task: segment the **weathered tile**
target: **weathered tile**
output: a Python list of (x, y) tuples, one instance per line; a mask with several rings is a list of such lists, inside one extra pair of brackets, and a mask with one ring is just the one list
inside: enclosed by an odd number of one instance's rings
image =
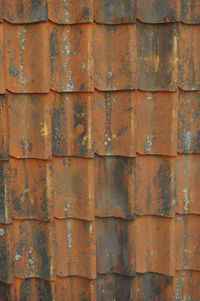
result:
[[(0, 94), (6, 93), (5, 92), (5, 61), (5, 54), (4, 49), (5, 45), (4, 36), (4, 25), (2, 24), (0, 24)], [(0, 9), (1, 11), (1, 6)], [(1, 19), (0, 21), (1, 23)]]
[(181, 21), (187, 24), (200, 24), (200, 1), (198, 0), (194, 0), (190, 1), (186, 0), (181, 0)]
[(167, 216), (165, 217), (173, 216), (175, 211), (175, 158), (166, 157), (162, 156), (140, 156), (138, 155), (136, 159), (136, 201), (135, 199), (136, 207), (136, 213), (140, 215), (150, 215)]
[(7, 160), (9, 156), (8, 147), (8, 110), (7, 97), (6, 99), (5, 95), (0, 95), (0, 134), (0, 160)]
[(179, 92), (179, 102), (178, 125), (178, 152), (183, 153), (200, 153), (200, 92)]
[(198, 215), (183, 215), (181, 216), (177, 216), (176, 219), (176, 269), (178, 270), (189, 269), (193, 270), (200, 271), (200, 261), (199, 257), (200, 251), (200, 219)]
[(179, 87), (184, 90), (200, 90), (200, 25), (192, 26), (180, 24), (179, 27), (179, 83)]
[(10, 223), (12, 219), (11, 207), (11, 203), (10, 184), (10, 165), (8, 161), (0, 161), (0, 223)]
[(176, 18), (176, 13), (177, 5), (176, 1), (172, 0), (138, 0), (137, 3), (137, 17), (140, 21), (148, 23), (158, 23), (175, 22)]
[(46, 21), (48, 20), (48, 15), (47, 0), (14, 0), (16, 1), (10, 0), (2, 0), (3, 4), (3, 13), (5, 20), (9, 21), (11, 23), (33, 23), (37, 22)]
[(26, 219), (47, 220), (51, 219), (53, 216), (52, 188), (51, 183), (52, 182), (51, 175), (51, 162), (42, 160), (30, 159), (22, 160), (10, 158), (11, 180), (11, 197), (12, 205), (13, 217), (17, 219)]
[(72, 219), (64, 219), (60, 220), (56, 220), (55, 224), (56, 234), (56, 251), (57, 275), (61, 277), (72, 276), (78, 276), (90, 279), (95, 279), (96, 275), (96, 261), (95, 238), (95, 230), (93, 222), (89, 222)]
[(13, 25), (5, 22), (5, 38), (6, 52), (5, 50), (6, 58), (6, 88), (12, 92), (21, 93), (47, 93), (49, 90), (49, 63), (48, 40), (48, 25), (45, 23), (25, 25)]
[(51, 100), (48, 94), (20, 94), (16, 94), (8, 93), (8, 104), (9, 126), (9, 154), (17, 158), (31, 158), (50, 159), (52, 154), (51, 129)]
[(153, 272), (168, 275), (174, 275), (175, 269), (175, 260), (174, 256), (175, 248), (175, 234), (174, 219), (165, 218), (161, 217), (151, 217), (138, 217), (135, 222), (135, 234), (136, 256), (136, 271), (140, 273)]
[(120, 25), (116, 26), (112, 25), (97, 25), (97, 23), (94, 27), (94, 51), (95, 69), (94, 67), (95, 75), (95, 88), (99, 90), (107, 91), (118, 90), (130, 90), (136, 88), (136, 25)]
[(85, 23), (92, 22), (93, 18), (93, 4), (92, 0), (67, 0), (69, 1), (63, 0), (48, 0), (49, 19), (53, 22), (55, 23), (62, 24), (72, 24)]
[(127, 92), (97, 92), (95, 93), (93, 109), (94, 113), (93, 118), (93, 125), (94, 149), (96, 154), (103, 155), (110, 155), (131, 156), (135, 156), (136, 138), (135, 128), (136, 114), (136, 99), (134, 92)]
[(56, 156), (72, 156), (93, 157), (93, 148), (91, 128), (92, 116), (92, 101), (93, 93), (73, 93), (63, 94), (55, 93), (53, 97), (52, 129), (52, 142), (53, 154)]
[(93, 34), (93, 28), (92, 24), (73, 25), (57, 25), (49, 23), (50, 55), (50, 67), (51, 89), (55, 91), (62, 92), (69, 92), (92, 91), (94, 90), (93, 77), (93, 58), (92, 54), (93, 48), (92, 44)]
[(37, 277), (45, 279), (53, 279), (55, 276), (54, 271), (55, 273), (55, 260), (53, 240), (55, 239), (53, 223), (46, 223), (34, 220), (28, 221), (27, 219), (22, 221), (14, 221), (14, 238), (15, 246), (14, 244), (15, 268), (15, 276), (22, 279), (31, 277)]
[(137, 144), (136, 151), (141, 154), (155, 154), (172, 156), (176, 156), (177, 130), (177, 115), (178, 93), (153, 92), (153, 93), (148, 92), (138, 92), (137, 95)]
[(180, 300), (197, 301), (199, 300), (200, 292), (200, 272), (192, 271), (177, 271), (176, 273), (175, 282), (175, 289), (174, 297), (175, 295), (175, 300)]
[(131, 23), (135, 23), (136, 21), (136, 0), (98, 0), (94, 1), (94, 18), (97, 23), (108, 24), (116, 24)]
[(133, 221), (128, 221), (117, 218), (96, 218), (96, 235), (97, 269), (97, 273), (103, 274), (108, 273), (119, 273), (123, 275), (134, 275), (135, 271), (135, 259), (134, 244), (135, 240), (134, 235)]
[(134, 203), (135, 181), (135, 158), (115, 157), (103, 157), (95, 156), (95, 194), (96, 216), (103, 217), (119, 217), (127, 219), (133, 218), (134, 210)]
[(140, 90), (151, 91), (177, 91), (177, 35), (176, 24), (171, 23), (169, 24), (163, 24), (155, 25), (139, 23), (137, 25), (137, 52), (138, 66), (137, 68), (138, 86)]
[(78, 158), (54, 157), (52, 162), (53, 172), (53, 184), (52, 188), (53, 192), (54, 214), (56, 218), (63, 218), (68, 217), (77, 218), (85, 220), (94, 220), (94, 163), (93, 159)]

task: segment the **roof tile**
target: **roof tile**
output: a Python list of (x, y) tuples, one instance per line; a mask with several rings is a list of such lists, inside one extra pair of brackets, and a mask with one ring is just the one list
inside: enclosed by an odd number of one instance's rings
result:
[(63, 94), (55, 93), (53, 96), (52, 138), (53, 148), (53, 154), (56, 156), (72, 156), (93, 157), (93, 148), (91, 128), (92, 116), (92, 94), (87, 93), (75, 93)]
[(97, 23), (110, 24), (135, 23), (136, 19), (136, 0), (97, 0), (93, 2), (95, 7), (94, 12), (94, 18)]
[(78, 158), (69, 158), (64, 157), (58, 158), (54, 157), (52, 162), (53, 170), (53, 201), (55, 208), (55, 217), (59, 218), (63, 218), (68, 217), (77, 218), (87, 220), (94, 220), (94, 163), (92, 159)]
[(0, 24), (0, 94), (6, 93), (5, 92), (5, 56), (4, 49), (5, 45), (4, 38), (4, 25), (2, 24)]
[(176, 269), (179, 270), (187, 269), (196, 270), (200, 271), (200, 262), (199, 258), (200, 248), (200, 231), (199, 233), (200, 225), (200, 219), (198, 215), (184, 215), (180, 216), (177, 216), (176, 219)]
[(199, 40), (200, 32), (200, 25), (192, 26), (187, 25), (179, 24), (179, 87), (184, 90), (200, 90), (200, 67), (199, 69), (200, 63), (200, 38)]
[(96, 231), (97, 261), (97, 273), (103, 274), (108, 273), (119, 273), (125, 275), (133, 275), (135, 270), (135, 264), (134, 243), (133, 222), (115, 218), (96, 218)]
[(135, 158), (115, 157), (103, 157), (95, 156), (95, 196), (96, 212), (96, 216), (103, 217), (110, 216), (119, 217), (127, 219), (133, 218), (134, 210), (134, 204), (133, 202), (134, 198), (135, 166)]
[(174, 219), (155, 217), (149, 216), (151, 217), (138, 217), (135, 222), (135, 226), (136, 256), (136, 271), (140, 273), (154, 272), (171, 276), (174, 275), (175, 269), (174, 254), (174, 250), (175, 234)]
[(9, 125), (9, 149), (10, 155), (19, 158), (31, 158), (50, 159), (52, 154), (51, 131), (51, 100), (48, 94), (25, 94), (27, 95), (22, 94), (18, 95), (16, 94), (8, 93), (8, 103)]
[(95, 70), (95, 88), (99, 90), (107, 91), (116, 90), (130, 90), (136, 87), (136, 29), (136, 25), (107, 25), (97, 25), (97, 23), (94, 27), (94, 48)]
[(89, 222), (72, 219), (64, 219), (60, 220), (56, 220), (55, 224), (56, 234), (56, 253), (57, 271), (57, 275), (62, 277), (71, 276), (78, 276), (87, 278), (91, 279), (95, 279), (96, 275), (96, 261), (95, 238), (95, 230), (93, 222)]
[(91, 24), (75, 25), (57, 25), (49, 23), (50, 44), (51, 72), (51, 86), (52, 90), (60, 92), (69, 92), (92, 91), (94, 90), (93, 83), (93, 65), (92, 48), (93, 28)]
[(176, 24), (171, 23), (169, 24), (162, 24), (156, 25), (137, 23), (137, 34), (138, 70), (137, 74), (138, 78), (138, 85), (139, 89), (147, 91), (177, 91), (177, 35)]
[(200, 1), (198, 0), (189, 1), (187, 0), (181, 0), (181, 21), (185, 23), (192, 24), (200, 24)]
[(175, 282), (175, 298), (177, 298), (177, 300), (187, 300), (198, 301), (200, 294), (200, 287), (199, 282), (200, 276), (200, 272), (192, 271), (181, 271), (176, 273)]
[(2, 21), (3, 16), (3, 0), (0, 0), (0, 24), (3, 20)]
[(166, 157), (162, 156), (140, 156), (138, 155), (136, 159), (136, 213), (140, 215), (150, 215), (167, 216), (165, 217), (173, 216), (175, 211), (175, 184), (174, 180), (175, 174), (175, 158)]
[(3, 14), (5, 19), (11, 23), (33, 23), (37, 22), (46, 21), (48, 20), (47, 0), (22, 0), (24, 1), (18, 0), (2, 0), (3, 2)]
[(96, 92), (94, 98), (95, 102), (93, 108), (94, 112), (93, 121), (93, 134), (95, 146), (94, 145), (95, 153), (102, 155), (112, 155), (131, 156), (135, 156), (135, 137), (136, 135), (135, 130), (136, 100), (135, 93), (131, 92), (123, 91), (125, 92)]
[(154, 1), (146, 0), (137, 0), (137, 17), (140, 21), (148, 23), (159, 23), (174, 22), (176, 19), (176, 11), (177, 5), (176, 1), (172, 0), (152, 0)]
[(49, 18), (52, 22), (60, 24), (72, 24), (83, 23), (92, 22), (93, 18), (93, 4), (92, 0), (67, 0), (69, 1), (63, 0), (48, 0), (49, 16)]
[(12, 216), (11, 211), (11, 204), (10, 185), (10, 165), (8, 161), (0, 161), (0, 205), (0, 223), (10, 223), (11, 221)]
[(179, 95), (179, 103), (178, 126), (178, 151), (181, 153), (200, 153), (200, 120), (199, 116), (200, 108), (200, 92), (180, 92)]
[(12, 92), (21, 93), (45, 93), (49, 91), (49, 66), (48, 43), (48, 26), (46, 23), (25, 25), (12, 25), (5, 22), (6, 64), (6, 88)]
[(11, 178), (11, 198), (12, 204), (13, 216), (18, 219), (27, 219), (48, 220), (53, 217), (53, 209), (51, 185), (51, 162), (33, 159), (22, 160), (10, 158)]
[(7, 97), (4, 96), (6, 95), (0, 95), (0, 134), (0, 160), (7, 160), (9, 156), (8, 145), (8, 112), (7, 101)]
[(178, 93), (153, 92), (155, 93), (143, 92), (138, 92), (137, 95), (137, 146), (136, 151), (141, 154), (156, 154), (172, 156), (176, 156), (176, 143), (177, 139), (176, 135), (177, 129), (177, 115)]

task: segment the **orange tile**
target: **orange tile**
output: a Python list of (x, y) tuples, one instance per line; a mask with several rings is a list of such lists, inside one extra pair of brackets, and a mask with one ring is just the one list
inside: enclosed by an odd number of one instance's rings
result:
[(54, 157), (52, 162), (53, 170), (53, 184), (52, 188), (53, 192), (53, 201), (55, 209), (54, 213), (55, 217), (60, 218), (70, 217), (75, 218), (87, 220), (94, 220), (94, 163), (92, 159), (78, 158), (58, 158)]
[(156, 156), (137, 156), (136, 159), (136, 213), (140, 215), (149, 215), (170, 216), (174, 216), (175, 206), (175, 166), (175, 158)]
[(175, 300), (180, 300), (197, 301), (199, 300), (200, 292), (200, 272), (190, 271), (178, 271), (177, 273), (176, 271), (176, 276), (174, 280), (175, 284), (175, 291), (174, 296), (175, 294)]
[(199, 116), (200, 108), (200, 92), (180, 92), (179, 95), (179, 103), (178, 126), (178, 151), (181, 153), (200, 153), (200, 120)]
[(115, 157), (103, 157), (95, 156), (95, 196), (96, 212), (96, 216), (103, 217), (119, 217), (127, 219), (133, 218), (134, 212), (135, 173), (135, 158)]
[(199, 69), (200, 61), (200, 25), (192, 26), (180, 24), (179, 27), (179, 87), (184, 90), (200, 90), (200, 67)]
[(60, 24), (72, 24), (83, 23), (92, 22), (93, 18), (93, 4), (92, 0), (67, 0), (69, 1), (63, 0), (48, 0), (49, 18), (52, 22)]
[(149, 91), (177, 91), (177, 35), (176, 24), (163, 24), (155, 25), (139, 23), (137, 25), (137, 58), (138, 62), (137, 67), (138, 86), (140, 90)]
[(93, 81), (93, 58), (92, 54), (93, 48), (92, 42), (93, 32), (93, 28), (92, 24), (73, 25), (56, 25), (52, 23), (49, 23), (50, 52), (51, 63), (50, 64), (51, 82), (51, 86), (52, 90), (60, 92), (69, 92), (92, 91), (94, 90)]
[(198, 215), (188, 215), (182, 216), (184, 215), (180, 216), (177, 216), (176, 219), (176, 269), (178, 270), (189, 269), (193, 270), (200, 271), (200, 260), (199, 256), (200, 250), (200, 219)]
[(20, 95), (8, 93), (8, 103), (9, 125), (9, 149), (10, 155), (19, 158), (31, 158), (50, 159), (52, 154), (51, 129), (51, 100), (48, 94), (44, 95), (40, 94), (25, 94), (27, 95), (20, 94)]
[(160, 23), (175, 22), (176, 20), (176, 11), (177, 5), (176, 1), (172, 0), (155, 0), (151, 1), (147, 0), (137, 0), (137, 17), (140, 21), (148, 23)]
[[(6, 93), (5, 92), (5, 58), (4, 49), (5, 45), (4, 38), (4, 25), (2, 24), (0, 24), (0, 94)], [(1, 10), (1, 6), (0, 8)]]
[(177, 115), (178, 93), (152, 92), (154, 93), (146, 92), (137, 92), (137, 111), (137, 144), (136, 151), (141, 154), (156, 154), (172, 156), (176, 156), (177, 129)]
[(200, 22), (200, 4), (199, 0), (187, 1), (189, 0), (181, 0), (181, 21), (185, 23), (192, 24), (199, 24)]
[(199, 200), (200, 190), (200, 155), (180, 155), (177, 157), (176, 178), (176, 200), (177, 204), (176, 209), (177, 212), (183, 214), (183, 213), (200, 214), (200, 204)]
[(101, 274), (110, 273), (118, 273), (124, 275), (134, 275), (135, 271), (135, 260), (134, 243), (135, 241), (133, 229), (133, 221), (127, 221), (117, 218), (96, 218), (96, 234), (97, 240), (96, 244), (97, 252), (97, 273)]
[(11, 209), (11, 203), (10, 184), (10, 165), (8, 161), (0, 161), (0, 223), (10, 223), (12, 218)]
[(4, 95), (0, 95), (0, 134), (0, 160), (7, 160), (9, 156), (8, 145), (8, 108), (7, 97)]
[(57, 271), (57, 275), (62, 277), (71, 276), (78, 276), (90, 279), (95, 279), (96, 275), (96, 261), (95, 238), (95, 230), (93, 222), (89, 222), (72, 219), (63, 219), (61, 220), (56, 220), (55, 224), (56, 234), (56, 255)]
[(93, 95), (84, 93), (73, 93), (63, 94), (55, 93), (53, 96), (52, 138), (53, 148), (53, 154), (56, 156), (72, 156), (93, 157), (93, 148), (91, 128), (92, 116), (92, 99)]
[(45, 93), (49, 91), (49, 63), (48, 40), (48, 26), (46, 23), (26, 25), (12, 25), (8, 23), (5, 23), (5, 38), (6, 52), (5, 50), (6, 58), (6, 88), (12, 92), (21, 93)]
[(175, 269), (174, 255), (175, 249), (175, 237), (174, 220), (168, 218), (154, 217), (138, 217), (135, 222), (135, 234), (136, 256), (136, 271), (140, 273), (154, 272), (167, 275), (174, 275)]
[(0, 24), (3, 20), (2, 21), (3, 14), (3, 0), (0, 0)]
[(47, 21), (48, 17), (48, 15), (47, 0), (22, 0), (24, 1), (18, 0), (2, 0), (3, 2), (3, 13), (5, 20), (9, 21), (11, 23), (32, 23), (44, 21)]
[(116, 26), (112, 25), (95, 25), (94, 30), (94, 49), (95, 71), (95, 88), (99, 90), (107, 91), (114, 90), (130, 90), (136, 88), (136, 25), (120, 25)]
[(136, 135), (135, 131), (136, 117), (136, 99), (134, 92), (96, 92), (94, 98), (95, 102), (93, 106), (94, 115), (93, 120), (93, 127), (92, 125), (95, 147), (94, 145), (95, 153), (101, 155), (110, 155), (131, 156), (135, 156), (135, 141)]
[(97, 23), (108, 24), (116, 24), (131, 23), (135, 23), (136, 19), (136, 0), (98, 0), (94, 1), (94, 18)]

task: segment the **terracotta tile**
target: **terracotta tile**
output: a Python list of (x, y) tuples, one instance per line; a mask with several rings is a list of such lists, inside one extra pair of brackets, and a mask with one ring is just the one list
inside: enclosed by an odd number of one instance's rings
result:
[(136, 161), (136, 213), (140, 215), (149, 215), (170, 216), (174, 216), (175, 206), (175, 166), (175, 158), (166, 157), (162, 156), (137, 156)]
[(120, 25), (116, 26), (112, 25), (95, 25), (94, 30), (94, 49), (95, 71), (95, 88), (99, 90), (107, 91), (114, 90), (130, 90), (136, 88), (136, 25)]
[(200, 1), (198, 0), (189, 1), (187, 0), (181, 0), (181, 21), (188, 24), (199, 24), (200, 22)]
[(11, 301), (11, 285), (6, 284), (2, 282), (0, 284), (0, 299), (1, 301), (5, 300), (7, 301)]
[(200, 25), (192, 26), (180, 24), (179, 27), (179, 87), (184, 90), (199, 90), (200, 88), (200, 37), (199, 39), (200, 33)]
[(57, 275), (62, 277), (71, 276), (78, 276), (90, 279), (95, 279), (96, 275), (96, 267), (95, 232), (94, 223), (72, 219), (66, 219), (64, 220), (56, 220), (55, 226), (56, 232), (56, 253), (57, 271)]
[(45, 93), (49, 91), (49, 76), (48, 33), (48, 26), (46, 23), (26, 25), (12, 25), (7, 23), (5, 24), (6, 66), (6, 88), (12, 92), (21, 93)]
[(63, 94), (55, 93), (53, 97), (52, 137), (53, 141), (52, 140), (53, 154), (56, 156), (72, 156), (93, 157), (93, 148), (91, 128), (92, 116), (92, 93), (88, 94), (84, 93), (75, 93)]
[(46, 21), (48, 20), (48, 16), (47, 1), (45, 0), (14, 0), (16, 1), (10, 0), (2, 0), (3, 2), (3, 10), (4, 18), (11, 23), (33, 23), (37, 22)]
[(176, 219), (176, 269), (179, 270), (187, 269), (196, 270), (200, 271), (200, 261), (199, 257), (200, 249), (200, 231), (199, 233), (200, 225), (200, 219), (198, 215), (187, 215), (183, 216), (177, 216)]
[(49, 220), (53, 215), (53, 210), (51, 181), (51, 164), (49, 161), (35, 160), (33, 159), (21, 160), (10, 158), (11, 178), (11, 198), (12, 204), (13, 216), (18, 219), (28, 219)]
[(200, 204), (199, 200), (200, 190), (200, 155), (180, 155), (177, 157), (176, 178), (176, 203), (177, 201), (176, 212), (184, 214), (182, 213), (200, 214)]
[(177, 91), (177, 35), (176, 24), (162, 24), (156, 25), (137, 23), (137, 47), (138, 57), (137, 55), (138, 63), (137, 70), (138, 82), (138, 86), (140, 90), (151, 91)]
[(96, 234), (97, 240), (96, 244), (97, 250), (97, 272), (101, 274), (110, 273), (119, 273), (123, 275), (133, 275), (135, 272), (135, 261), (134, 242), (133, 221), (127, 221), (117, 218), (96, 218)]
[(51, 131), (51, 100), (48, 94), (30, 94), (20, 94), (20, 95), (8, 93), (8, 102), (9, 124), (9, 149), (10, 155), (19, 158), (31, 158), (50, 159), (52, 154)]
[(7, 160), (9, 156), (8, 147), (8, 114), (7, 99), (5, 95), (0, 95), (0, 134), (0, 160)]
[(0, 161), (0, 205), (0, 223), (10, 223), (12, 218), (11, 211), (11, 204), (10, 185), (10, 165), (8, 161)]
[(177, 115), (178, 93), (152, 92), (154, 93), (146, 92), (138, 92), (137, 95), (137, 144), (136, 151), (141, 154), (156, 154), (172, 156), (176, 156), (177, 128)]
[(175, 237), (174, 220), (168, 218), (154, 217), (140, 217), (136, 220), (135, 225), (136, 263), (136, 271), (140, 273), (153, 272), (168, 275), (174, 275), (175, 266), (174, 257), (175, 247), (174, 245), (175, 241)]
[(15, 246), (14, 244), (15, 260), (15, 276), (22, 279), (32, 277), (39, 277), (45, 279), (53, 279), (55, 275), (54, 274), (54, 262), (55, 258), (54, 253), (53, 240), (55, 237), (54, 232), (54, 228), (52, 223), (46, 223), (38, 221), (33, 220), (29, 221), (26, 220), (22, 221), (14, 221), (14, 238)]
[(135, 156), (135, 141), (136, 135), (135, 131), (136, 111), (136, 101), (134, 92), (95, 92), (95, 102), (93, 106), (94, 113), (93, 124), (93, 134), (95, 145), (95, 153), (102, 155), (112, 155), (131, 156)]
[(60, 24), (72, 24), (83, 23), (92, 22), (93, 18), (93, 4), (92, 0), (68, 0), (70, 1), (62, 0), (48, 0), (49, 18), (52, 22)]
[(135, 158), (115, 157), (103, 157), (95, 156), (95, 196), (96, 212), (96, 216), (105, 217), (111, 216), (112, 217), (119, 217), (127, 219), (133, 218), (134, 211), (135, 173)]
[(200, 274), (199, 272), (191, 271), (181, 271), (176, 273), (175, 282), (175, 291), (174, 296), (175, 294), (175, 300), (186, 300), (197, 301), (199, 300), (200, 292)]
[(178, 151), (181, 153), (200, 153), (200, 120), (199, 116), (200, 108), (200, 92), (180, 92), (179, 95), (179, 103), (178, 126)]
[(77, 158), (58, 158), (54, 157), (52, 162), (53, 168), (53, 201), (55, 208), (55, 217), (60, 218), (70, 217), (75, 218), (87, 220), (94, 220), (94, 164), (93, 159)]
[(177, 5), (176, 1), (172, 0), (138, 0), (137, 3), (137, 17), (140, 21), (148, 23), (158, 23), (175, 22), (176, 18), (176, 9)]
[(134, 299), (131, 299), (131, 295), (134, 298), (134, 296), (132, 293), (132, 279), (133, 278), (124, 276), (117, 274), (105, 274), (103, 275), (98, 275), (97, 278), (96, 291), (97, 301), (121, 300), (125, 301), (136, 300)]
[(110, 24), (135, 23), (136, 19), (136, 0), (98, 0), (94, 1), (94, 18), (97, 23)]
[(3, 0), (0, 0), (0, 23), (2, 23), (3, 11)]
[[(4, 50), (5, 44), (4, 39), (4, 25), (2, 24), (0, 24), (0, 94), (6, 93), (5, 92), (5, 59)], [(1, 6), (0, 9), (1, 11)], [(0, 21), (1, 23), (1, 18)]]
[(92, 24), (74, 25), (73, 26), (67, 25), (57, 25), (49, 23), (50, 53), (51, 63), (50, 63), (51, 83), (51, 87), (54, 91), (65, 92), (94, 91), (93, 78), (93, 58), (92, 54), (93, 48), (92, 42), (93, 32), (93, 28)]

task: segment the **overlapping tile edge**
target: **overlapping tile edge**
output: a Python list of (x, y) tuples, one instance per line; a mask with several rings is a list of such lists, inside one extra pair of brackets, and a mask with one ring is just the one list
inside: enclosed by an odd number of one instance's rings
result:
[[(84, 1), (76, 0), (75, 6), (85, 8), (75, 13), (72, 2), (66, 9), (62, 0), (56, 14), (51, 10), (53, 1), (49, 1), (49, 20), (48, 24), (46, 1), (40, 0), (36, 11), (26, 5), (25, 15), (18, 16), (14, 6), (2, 2), (5, 11), (0, 29), (1, 33), (0, 49), (1, 62), (6, 64), (0, 75), (1, 109), (1, 174), (0, 257), (0, 299), (5, 300), (22, 300), (28, 298), (47, 300), (109, 300), (113, 298), (121, 300), (143, 300), (161, 298), (165, 301), (186, 299), (198, 300), (200, 271), (199, 245), (200, 209), (198, 202), (200, 163), (200, 112), (199, 50), (200, 13), (194, 3), (194, 15), (185, 13), (186, 1), (182, 0), (183, 11), (171, 1), (161, 1), (169, 10), (169, 16), (156, 15), (153, 9), (146, 13), (143, 9), (148, 2), (144, 0), (137, 0), (138, 14), (132, 11), (124, 12), (115, 7), (115, 15), (108, 15), (104, 18), (102, 6), (108, 4), (108, 0), (95, 2), (93, 23), (92, 0), (86, 6)], [(125, 7), (136, 7), (136, 0), (124, 0)], [(37, 14), (39, 3), (43, 9)], [(68, 14), (60, 14), (64, 7)], [(191, 59), (195, 62), (189, 70)]]

